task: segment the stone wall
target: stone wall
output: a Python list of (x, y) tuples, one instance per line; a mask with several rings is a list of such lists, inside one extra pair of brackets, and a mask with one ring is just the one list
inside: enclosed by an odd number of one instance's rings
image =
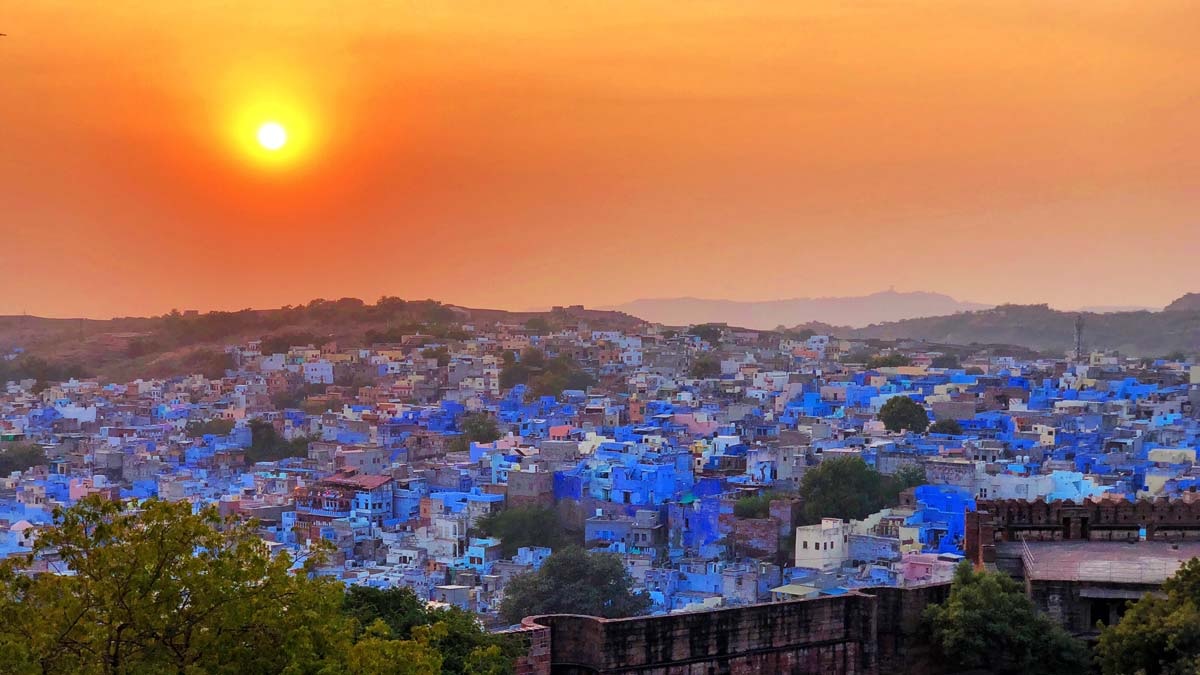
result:
[(921, 616), (926, 606), (932, 604), (940, 604), (946, 600), (950, 591), (950, 583), (943, 583), (910, 588), (892, 588), (886, 587), (872, 588), (865, 591), (877, 599), (876, 620), (876, 649), (879, 674), (897, 673), (932, 674), (943, 672), (943, 668), (936, 660), (929, 643), (922, 638), (920, 631)]
[(1081, 502), (1033, 500), (994, 500), (977, 502), (977, 511), (966, 513), (966, 555), (978, 564), (995, 560), (995, 543), (1001, 541), (1139, 540), (1144, 535), (1146, 539), (1168, 541), (1200, 539), (1200, 500), (1159, 498), (1133, 501), (1104, 499), (1086, 500)]
[(525, 654), (514, 663), (513, 675), (551, 675), (551, 633), (548, 627), (533, 624), (524, 626), (517, 630), (503, 631), (502, 634), (508, 635), (519, 641), (525, 649)]
[(946, 584), (910, 589), (879, 588), (839, 596), (661, 616), (614, 620), (572, 615), (554, 615), (525, 618), (526, 629), (548, 628), (550, 633), (550, 672), (556, 675), (599, 675), (620, 673), (644, 675), (687, 675), (771, 673), (823, 674), (930, 673), (939, 672), (917, 635), (920, 614), (927, 603), (943, 601), (950, 587)]
[(780, 560), (780, 552), (779, 521), (775, 518), (744, 519), (731, 517), (732, 523), (732, 538), (736, 546), (737, 555), (741, 556), (772, 561), (780, 564), (788, 562)]

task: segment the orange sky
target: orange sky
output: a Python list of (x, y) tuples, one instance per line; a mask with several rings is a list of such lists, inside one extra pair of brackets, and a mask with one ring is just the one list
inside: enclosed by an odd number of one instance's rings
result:
[[(746, 299), (867, 293), (885, 288), (934, 290), (977, 301), (1160, 305), (1200, 286), (1200, 6), (1193, 2), (923, 1), (772, 2), (400, 0), (394, 2), (40, 1), (5, 3), (0, 19), (0, 173), (0, 313), (103, 317), (184, 309), (269, 307), (340, 296), (434, 298), (466, 305), (516, 308), (682, 295)], [(229, 136), (233, 118), (265, 99), (302, 117), (311, 137), (306, 150), (287, 166), (263, 167)]]

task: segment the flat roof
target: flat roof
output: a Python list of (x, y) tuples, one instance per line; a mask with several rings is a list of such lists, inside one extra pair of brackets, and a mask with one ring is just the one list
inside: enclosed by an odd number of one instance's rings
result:
[[(1200, 557), (1200, 541), (1175, 542), (1153, 541), (1129, 542), (1094, 541), (1067, 541), (1063, 542), (1027, 542), (1027, 553), (1023, 558), (1026, 578), (1032, 581), (1071, 581), (1122, 584), (1160, 585), (1192, 557)], [(1021, 542), (1010, 542), (1001, 545), (1007, 554), (1020, 554), (1022, 550)]]

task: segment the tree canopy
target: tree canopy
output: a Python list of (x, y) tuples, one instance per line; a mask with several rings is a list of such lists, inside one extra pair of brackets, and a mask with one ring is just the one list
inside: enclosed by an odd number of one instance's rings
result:
[(810, 524), (820, 522), (821, 518), (861, 519), (886, 507), (896, 504), (899, 494), (905, 489), (924, 483), (924, 472), (918, 469), (903, 469), (893, 476), (886, 476), (871, 468), (858, 456), (828, 458), (816, 466), (806, 470), (801, 481), (799, 493), (803, 501), (803, 519)]
[(528, 387), (527, 395), (532, 398), (542, 396), (560, 396), (563, 390), (572, 389), (585, 390), (595, 382), (594, 378), (580, 367), (573, 359), (566, 355), (560, 355), (552, 359), (547, 359), (543, 351), (534, 348), (530, 348), (523, 351), (519, 360), (511, 356), (511, 352), (507, 352), (503, 357), (504, 363), (500, 375), (500, 385), (504, 388), (511, 388), (522, 383)]
[(1163, 596), (1147, 594), (1130, 606), (1116, 626), (1103, 627), (1097, 649), (1102, 671), (1106, 674), (1143, 673), (1147, 675), (1193, 674), (1200, 671), (1200, 558), (1191, 558), (1162, 586)]
[(955, 369), (960, 368), (960, 360), (955, 354), (945, 354), (933, 358), (930, 365), (934, 368)]
[(252, 440), (251, 446), (245, 450), (245, 459), (247, 463), (266, 462), (276, 461), (289, 457), (306, 457), (310, 440), (306, 437), (297, 438), (289, 441), (278, 434), (272, 423), (254, 418), (249, 424), (251, 430)]
[(557, 548), (565, 543), (566, 537), (557, 514), (553, 509), (534, 507), (518, 507), (495, 512), (483, 516), (477, 523), (478, 530), (485, 536), (496, 537), (501, 540), (503, 554), (508, 557), (515, 555), (520, 547), (540, 547)]
[(694, 360), (689, 370), (689, 375), (694, 378), (700, 379), (709, 378), (715, 378), (721, 376), (721, 366), (720, 361), (716, 356), (708, 354), (702, 354)]
[(692, 327), (689, 332), (692, 335), (699, 337), (714, 346), (719, 343), (724, 331), (722, 326), (714, 324), (701, 324)]
[(505, 621), (516, 623), (526, 616), (554, 613), (572, 613), (614, 618), (633, 616), (646, 611), (650, 603), (648, 596), (632, 593), (632, 580), (618, 557), (610, 554), (591, 554), (578, 547), (568, 547), (551, 555), (538, 571), (513, 578), (506, 586), (500, 612)]
[(546, 318), (542, 316), (535, 316), (528, 319), (525, 323), (525, 329), (541, 334), (544, 334), (550, 331), (550, 325)]
[(285, 554), (273, 558), (251, 526), (222, 520), (213, 506), (193, 515), (191, 504), (148, 501), (136, 512), (114, 502), (90, 496), (71, 508), (57, 513), (57, 526), (39, 532), (36, 550), (58, 550), (62, 567), (74, 571), (73, 575), (45, 574), (30, 576), (18, 574), (13, 559), (0, 568), (0, 661), (15, 667), (11, 670), (59, 673), (192, 672), (281, 672), (288, 667), (317, 667), (334, 659), (351, 634), (351, 625), (339, 615), (342, 592), (338, 584), (290, 574), (291, 559)]
[(490, 443), (500, 438), (500, 433), (495, 419), (484, 413), (468, 413), (461, 418), (458, 425), (461, 431), (459, 435), (454, 437), (451, 442), (451, 451), (469, 451), (470, 443)]
[(763, 493), (739, 499), (734, 503), (734, 517), (748, 519), (765, 518), (770, 515), (770, 502), (786, 496), (776, 492), (768, 491)]
[(1019, 584), (1006, 574), (997, 572), (975, 571), (969, 562), (963, 561), (956, 570), (949, 597), (944, 604), (927, 606), (923, 618), (939, 656), (956, 671), (979, 670), (998, 674), (1065, 675), (1088, 672), (1089, 654), (1084, 643), (1074, 639), (1053, 620), (1037, 612)]
[(71, 364), (51, 362), (36, 356), (23, 355), (12, 360), (0, 359), (0, 383), (10, 381), (17, 381), (31, 379), (41, 382), (57, 382), (86, 376), (83, 368), (76, 364)]
[(178, 673), (320, 673), (324, 675), (433, 675), (444, 673), (507, 675), (520, 648), (506, 638), (485, 633), (473, 616), (459, 610), (427, 610), (411, 591), (353, 588), (347, 594), (338, 580), (299, 572), (287, 553), (273, 555), (258, 535), (255, 523), (222, 519), (214, 506), (194, 513), (190, 502), (147, 501), (136, 507), (91, 496), (68, 509), (55, 512), (56, 525), (38, 531), (34, 552), (56, 551), (60, 559), (49, 573), (31, 575), (20, 572), (33, 556), (6, 559), (0, 568), (0, 672), (55, 674)]
[(899, 367), (911, 365), (911, 359), (903, 354), (894, 353), (886, 355), (876, 356), (870, 359), (867, 363), (867, 367), (873, 369), (889, 367)]
[(961, 435), (963, 430), (959, 422), (953, 419), (943, 419), (935, 422), (927, 428), (929, 433), (933, 433), (955, 435)]
[(15, 471), (24, 471), (32, 467), (46, 464), (46, 455), (41, 446), (33, 443), (12, 443), (10, 444), (0, 444), (0, 477), (6, 477)]
[(427, 359), (435, 360), (440, 368), (448, 365), (451, 359), (450, 351), (445, 345), (423, 349), (420, 353), (421, 357)]
[(925, 431), (929, 423), (928, 416), (923, 406), (907, 396), (892, 396), (885, 402), (880, 411), (878, 417), (889, 431), (896, 432), (907, 430), (917, 433), (921, 433)]
[(485, 632), (473, 615), (456, 607), (430, 608), (410, 589), (401, 587), (382, 589), (353, 585), (347, 591), (343, 608), (346, 613), (371, 632), (371, 626), (380, 621), (386, 629), (385, 636), (422, 642), (434, 650), (440, 658), (437, 672), (453, 675), (504, 675), (512, 672), (512, 663), (520, 653), (519, 645), (509, 638)]
[(221, 436), (228, 435), (233, 429), (235, 425), (234, 420), (216, 418), (208, 420), (195, 420), (188, 422), (185, 428), (185, 432), (189, 437), (198, 438), (208, 434)]

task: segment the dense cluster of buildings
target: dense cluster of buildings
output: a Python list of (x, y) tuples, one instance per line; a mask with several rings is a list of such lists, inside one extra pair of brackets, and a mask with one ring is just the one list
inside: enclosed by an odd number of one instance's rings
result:
[[(866, 344), (822, 336), (723, 329), (703, 335), (648, 326), (636, 332), (593, 329), (581, 322), (551, 330), (515, 325), (465, 326), (453, 340), (415, 333), (395, 343), (356, 348), (306, 344), (267, 354), (258, 341), (227, 347), (236, 367), (217, 380), (196, 376), (126, 382), (0, 383), (0, 441), (39, 445), (46, 462), (0, 477), (0, 557), (26, 553), (57, 507), (97, 493), (116, 499), (156, 497), (217, 505), (222, 513), (258, 519), (265, 541), (298, 557), (321, 539), (335, 548), (323, 571), (352, 584), (411, 587), (423, 598), (472, 610), (492, 624), (509, 580), (539, 567), (552, 550), (528, 546), (506, 557), (501, 540), (479, 536), (479, 519), (510, 507), (554, 509), (563, 527), (589, 549), (618, 554), (657, 614), (849, 593), (860, 587), (910, 587), (947, 581), (963, 557), (1021, 574), (1055, 574), (1048, 545), (1088, 546), (1105, 531), (1098, 519), (1058, 514), (1038, 528), (1014, 515), (1012, 505), (1084, 505), (1098, 512), (1112, 505), (1195, 503), (1200, 474), (1197, 458), (1200, 368), (1181, 361), (1146, 361), (1099, 353), (1083, 359), (1014, 357), (983, 350), (954, 357), (923, 343)], [(881, 473), (922, 470), (926, 484), (902, 492), (896, 503), (860, 520), (807, 522), (798, 489), (806, 471), (833, 457), (858, 456)], [(507, 372), (534, 351), (571, 362), (592, 384), (534, 397), (530, 384), (509, 385)], [(888, 399), (904, 396), (922, 405), (931, 420), (955, 420), (953, 433), (891, 432), (877, 416)], [(465, 419), (482, 415), (495, 421), (499, 439), (462, 442)], [(261, 462), (262, 445), (294, 442), (307, 453)], [(1122, 529), (1120, 539), (1155, 545), (1155, 534), (1142, 526)], [(854, 363), (863, 354), (896, 354), (891, 366)], [(738, 503), (761, 494), (762, 512), (739, 514)], [(1191, 539), (1186, 527), (1169, 536)]]

